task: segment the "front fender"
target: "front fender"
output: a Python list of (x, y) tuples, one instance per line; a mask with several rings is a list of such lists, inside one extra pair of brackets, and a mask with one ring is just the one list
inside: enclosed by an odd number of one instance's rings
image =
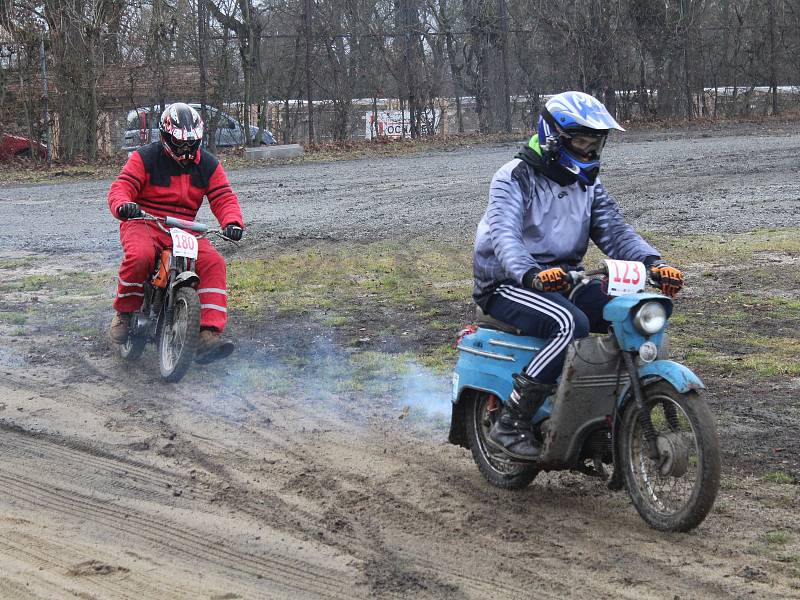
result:
[(689, 368), (679, 363), (669, 360), (657, 360), (653, 362), (646, 364), (638, 369), (640, 378), (645, 380), (653, 376), (659, 377), (669, 382), (679, 393), (685, 393), (692, 390), (705, 389), (705, 386), (698, 376)]
[[(670, 360), (658, 360), (648, 363), (638, 368), (639, 379), (644, 386), (656, 379), (662, 379), (668, 382), (678, 393), (685, 393), (692, 390), (705, 389), (705, 385), (693, 371), (686, 366)], [(618, 398), (618, 406), (622, 406), (630, 394), (630, 383), (627, 383)]]
[(199, 282), (199, 277), (195, 272), (191, 271), (183, 271), (177, 275), (172, 283), (171, 288), (173, 290), (183, 287), (189, 286), (194, 288)]

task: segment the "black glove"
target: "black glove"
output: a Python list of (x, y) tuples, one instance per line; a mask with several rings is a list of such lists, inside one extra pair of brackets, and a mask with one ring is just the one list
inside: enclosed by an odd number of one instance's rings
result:
[(225, 237), (230, 239), (234, 241), (240, 241), (242, 238), (244, 232), (243, 228), (235, 224), (230, 224), (223, 227), (223, 232), (222, 232)]
[(125, 220), (142, 217), (143, 215), (139, 205), (133, 202), (122, 204), (122, 205), (118, 207), (117, 212), (120, 219)]

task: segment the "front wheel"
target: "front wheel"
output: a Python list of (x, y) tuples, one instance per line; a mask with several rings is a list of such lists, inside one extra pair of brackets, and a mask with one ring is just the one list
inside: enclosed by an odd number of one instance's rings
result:
[(474, 459), (480, 471), (490, 484), (503, 489), (523, 489), (533, 481), (539, 472), (533, 465), (516, 461), (486, 443), (486, 439), (494, 421), (499, 417), (500, 405), (496, 398), (488, 393), (481, 392), (471, 394), (463, 399), (466, 418), (466, 436)]
[(184, 376), (192, 362), (199, 339), (200, 317), (200, 303), (197, 293), (193, 288), (182, 287), (175, 292), (172, 316), (171, 320), (166, 320), (160, 328), (159, 343), (160, 372), (163, 379), (169, 382), (177, 382)]
[(679, 393), (668, 383), (662, 381), (643, 389), (647, 409), (655, 431), (660, 457), (655, 461), (649, 457), (648, 446), (640, 421), (640, 411), (636, 402), (632, 399), (625, 408), (619, 433), (620, 462), (626, 486), (633, 503), (642, 518), (653, 528), (663, 531), (689, 531), (701, 523), (713, 506), (718, 490), (720, 478), (719, 444), (713, 417), (707, 405), (697, 392)]

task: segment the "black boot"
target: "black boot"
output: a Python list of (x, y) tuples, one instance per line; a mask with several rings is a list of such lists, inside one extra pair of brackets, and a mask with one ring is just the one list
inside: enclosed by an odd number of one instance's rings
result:
[(541, 449), (533, 434), (532, 418), (554, 389), (553, 385), (540, 383), (525, 374), (514, 374), (514, 386), (509, 398), (503, 405), (500, 415), (493, 425), (488, 435), (487, 440), (490, 444), (510, 456), (518, 460), (529, 461), (535, 460), (539, 456)]

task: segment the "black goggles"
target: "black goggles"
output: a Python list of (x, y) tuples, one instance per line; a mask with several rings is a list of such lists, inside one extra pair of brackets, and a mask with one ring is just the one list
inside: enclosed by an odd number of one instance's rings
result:
[(563, 132), (561, 136), (564, 144), (569, 151), (578, 155), (593, 157), (599, 157), (605, 144), (607, 137), (607, 133)]

